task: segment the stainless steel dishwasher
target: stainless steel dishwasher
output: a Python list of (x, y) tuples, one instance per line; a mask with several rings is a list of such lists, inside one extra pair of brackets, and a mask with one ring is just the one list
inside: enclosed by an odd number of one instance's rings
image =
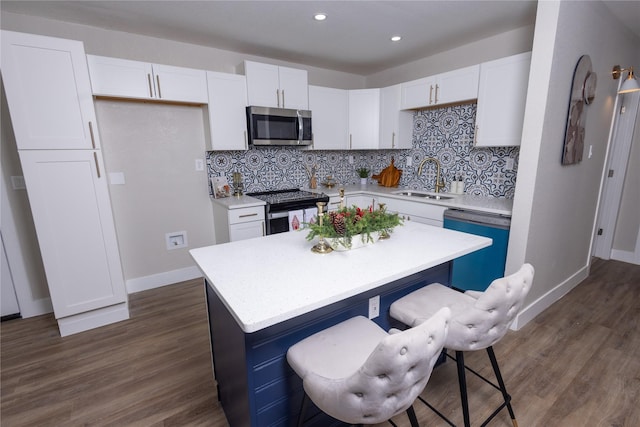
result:
[(494, 243), (490, 246), (453, 260), (452, 277), (451, 283), (453, 287), (463, 290), (471, 290), (484, 291), (494, 279), (504, 276), (511, 218), (507, 216), (479, 212), (454, 209), (449, 209), (444, 212), (444, 228), (455, 230), (491, 238)]

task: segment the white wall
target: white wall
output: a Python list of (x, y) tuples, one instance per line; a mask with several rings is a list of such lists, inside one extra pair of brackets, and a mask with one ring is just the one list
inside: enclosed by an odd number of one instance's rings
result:
[[(531, 70), (519, 167), (507, 264), (507, 272), (515, 271), (523, 262), (530, 262), (537, 268), (534, 283), (526, 302), (528, 306), (519, 317), (516, 327), (520, 327), (571, 289), (588, 275), (591, 243), (596, 215), (599, 189), (606, 153), (608, 135), (617, 84), (610, 76), (611, 67), (619, 63), (632, 63), (638, 59), (638, 39), (622, 28), (601, 2), (560, 1), (562, 2), (539, 2), (534, 40)], [(590, 55), (598, 79), (595, 101), (586, 108), (585, 149), (582, 163), (562, 167), (560, 162), (563, 144), (569, 97), (574, 69), (579, 57), (585, 54)], [(591, 147), (592, 157), (587, 156)]]
[(453, 49), (367, 76), (366, 80), (367, 86), (371, 88), (387, 86), (438, 74), (444, 72), (524, 52), (530, 51), (532, 47), (534, 30), (534, 26), (526, 26), (484, 39)]
[[(200, 276), (187, 250), (214, 244), (213, 215), (209, 194), (206, 169), (195, 171), (196, 158), (205, 162), (205, 133), (202, 107), (146, 103), (97, 100), (95, 104), (107, 174), (117, 173), (124, 177), (124, 184), (111, 184), (109, 187), (124, 275), (129, 293)], [(187, 231), (187, 247), (167, 250), (165, 242), (166, 233)]]

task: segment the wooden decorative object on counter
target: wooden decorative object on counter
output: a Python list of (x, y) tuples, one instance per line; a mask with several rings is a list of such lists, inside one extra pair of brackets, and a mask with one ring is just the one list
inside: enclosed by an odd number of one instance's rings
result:
[(394, 166), (394, 159), (392, 156), (390, 165), (382, 170), (378, 175), (373, 175), (372, 178), (378, 180), (379, 185), (387, 187), (397, 187), (400, 181), (402, 170), (400, 170)]

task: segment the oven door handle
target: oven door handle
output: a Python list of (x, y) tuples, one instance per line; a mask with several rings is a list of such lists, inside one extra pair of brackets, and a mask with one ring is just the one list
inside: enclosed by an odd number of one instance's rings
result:
[(286, 211), (282, 212), (268, 213), (268, 219), (275, 219), (288, 217), (288, 212)]

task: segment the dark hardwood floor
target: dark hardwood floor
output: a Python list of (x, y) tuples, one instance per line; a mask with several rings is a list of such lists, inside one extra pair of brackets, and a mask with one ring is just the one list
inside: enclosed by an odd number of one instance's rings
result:
[[(53, 315), (3, 322), (0, 326), (1, 343), (0, 366), (1, 395), (0, 422), (1, 427), (39, 426), (227, 426), (226, 419), (217, 401), (215, 385), (212, 377), (204, 296), (201, 279), (130, 295), (131, 320), (63, 338), (60, 338)], [(495, 349), (521, 427), (550, 426), (640, 426), (640, 267), (615, 261), (595, 260), (589, 278), (519, 331), (510, 331)], [(461, 424), (455, 366), (449, 362), (435, 369), (423, 396)], [(488, 414), (499, 399), (493, 389), (472, 378), (469, 382), (472, 420)], [(421, 403), (416, 402), (416, 410), (422, 426), (445, 426), (443, 422)], [(485, 352), (468, 353), (467, 363), (488, 376), (490, 366)], [(508, 414), (503, 410), (490, 425), (495, 427), (512, 426)], [(410, 425), (403, 415), (394, 420), (401, 426)]]

